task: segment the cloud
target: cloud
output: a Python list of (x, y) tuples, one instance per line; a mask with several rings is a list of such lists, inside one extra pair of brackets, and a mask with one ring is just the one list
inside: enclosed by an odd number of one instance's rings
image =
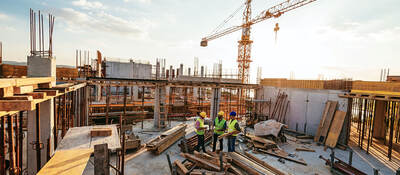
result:
[(3, 13), (0, 13), (0, 20), (5, 20), (11, 18), (9, 16)]
[(134, 1), (142, 3), (151, 3), (151, 0), (122, 0), (125, 2), (133, 2)]
[(3, 31), (9, 31), (12, 32), (17, 30), (13, 27), (11, 26), (10, 26), (0, 26), (0, 30)]
[(80, 7), (84, 9), (104, 9), (107, 7), (102, 4), (102, 3), (97, 1), (93, 1), (89, 2), (88, 0), (77, 0), (72, 2), (73, 5), (76, 6)]
[(57, 9), (54, 14), (65, 22), (67, 26), (67, 30), (72, 31), (78, 32), (87, 31), (93, 31), (93, 30), (101, 32), (112, 33), (126, 36), (141, 37), (145, 37), (147, 34), (146, 30), (153, 24), (149, 21), (144, 19), (133, 21), (127, 20), (107, 13), (102, 11), (100, 12), (91, 12), (85, 13), (69, 8)]

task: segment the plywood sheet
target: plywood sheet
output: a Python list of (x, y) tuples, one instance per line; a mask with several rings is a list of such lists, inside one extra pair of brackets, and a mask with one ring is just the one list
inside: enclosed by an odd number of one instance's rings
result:
[(331, 101), (327, 101), (327, 103), (326, 104), (323, 112), (322, 115), (319, 126), (318, 125), (317, 131), (315, 135), (314, 140), (315, 142), (319, 142), (318, 141), (321, 135), (321, 131), (323, 127), (324, 123), (326, 119), (326, 117), (328, 113), (331, 103)]
[(327, 137), (325, 145), (329, 147), (334, 148), (336, 145), (340, 134), (342, 129), (344, 120), (346, 115), (346, 112), (342, 111), (336, 111), (334, 118), (332, 122), (330, 130)]
[(326, 117), (323, 124), (320, 137), (318, 138), (318, 142), (325, 143), (326, 139), (326, 137), (328, 134), (329, 130), (331, 126), (331, 123), (335, 113), (337, 106), (338, 102), (336, 101), (331, 101), (331, 103)]
[(54, 155), (44, 166), (38, 173), (38, 175), (81, 175), (83, 172), (93, 150), (87, 149), (79, 149), (75, 150), (69, 150), (59, 151), (54, 154)]

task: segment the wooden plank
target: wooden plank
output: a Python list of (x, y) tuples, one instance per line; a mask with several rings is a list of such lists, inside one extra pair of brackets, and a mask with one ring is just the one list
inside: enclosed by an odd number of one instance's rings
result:
[(32, 93), (20, 94), (14, 94), (19, 96), (20, 95), (28, 95), (33, 97), (33, 99), (44, 99), (48, 96), (45, 95), (47, 94), (43, 92), (30, 92)]
[(2, 100), (33, 100), (33, 97), (31, 96), (26, 95), (23, 95), (19, 96), (13, 96), (0, 98)]
[(327, 115), (331, 104), (331, 101), (327, 101), (327, 103), (326, 104), (323, 112), (322, 115), (319, 125), (317, 129), (317, 131), (315, 135), (314, 140), (315, 142), (319, 142), (318, 141), (321, 135), (321, 131), (323, 127), (323, 125), (325, 121)]
[(79, 149), (75, 150), (70, 150), (60, 151), (56, 152), (50, 160), (44, 166), (38, 173), (37, 175), (72, 175), (70, 174), (77, 175), (81, 175), (85, 169), (86, 165), (89, 160), (90, 156), (93, 151), (89, 149)]
[(13, 87), (14, 93), (17, 94), (23, 94), (33, 92), (33, 86), (21, 86), (19, 87)]
[(276, 157), (281, 158), (297, 163), (307, 166), (307, 163), (303, 161), (294, 159), (286, 156), (283, 156), (279, 154), (272, 152), (274, 151), (268, 150), (257, 150), (263, 153), (265, 153)]
[(315, 152), (315, 150), (313, 149), (301, 147), (299, 147), (294, 150), (298, 151), (302, 151), (311, 152)]
[(318, 142), (323, 143), (325, 143), (331, 124), (334, 114), (335, 113), (338, 102), (336, 101), (331, 101), (331, 105), (329, 106), (329, 110), (323, 125), (320, 137), (318, 138)]
[(34, 109), (35, 109), (35, 104), (32, 102), (34, 101), (24, 100), (0, 100), (0, 111), (30, 111)]
[(185, 131), (182, 131), (180, 132), (173, 137), (165, 140), (167, 140), (167, 141), (163, 143), (157, 148), (155, 153), (157, 154), (161, 154), (164, 151), (169, 147), (179, 140), (180, 138), (184, 137), (186, 133)]
[(256, 136), (252, 134), (248, 133), (245, 135), (250, 138), (254, 141), (255, 141), (265, 144), (275, 144), (277, 143), (271, 140)]
[(263, 161), (260, 159), (254, 156), (247, 152), (244, 152), (245, 155), (253, 161), (256, 162), (261, 165), (278, 175), (285, 175), (285, 173), (268, 164), (267, 162)]
[(105, 136), (109, 136), (113, 133), (112, 132), (111, 128), (92, 128), (90, 132), (91, 137)]
[(241, 161), (234, 158), (232, 158), (232, 163), (237, 166), (244, 170), (246, 170), (244, 171), (252, 175), (261, 175), (263, 174), (257, 171), (253, 168), (250, 167)]
[(264, 173), (262, 174), (272, 175), (274, 174), (271, 170), (267, 169), (259, 164), (252, 161), (243, 156), (242, 155), (235, 152), (231, 152), (229, 155), (231, 156), (233, 160), (237, 160), (240, 161), (253, 169), (257, 170), (259, 172)]
[(37, 78), (16, 78), (15, 81), (15, 86), (19, 87), (20, 86), (32, 85), (37, 84), (49, 83), (53, 81), (57, 81), (55, 79), (55, 77), (39, 77)]
[(16, 81), (14, 80), (16, 79), (6, 78), (0, 78), (0, 88), (9, 87), (15, 86)]
[(346, 114), (346, 112), (337, 110), (339, 111), (336, 111), (335, 116), (332, 122), (331, 128), (328, 135), (325, 145), (329, 147), (333, 148), (336, 146), (339, 136), (341, 132)]
[(179, 160), (175, 160), (174, 163), (174, 164), (177, 168), (177, 171), (179, 175), (186, 175), (189, 171)]
[(52, 88), (53, 87), (51, 82), (47, 83), (44, 83), (38, 84), (38, 88)]
[(33, 91), (36, 92), (42, 92), (46, 93), (46, 96), (57, 96), (58, 94), (58, 90), (43, 89), (37, 89)]
[(186, 153), (181, 153), (180, 155), (188, 159), (193, 162), (194, 162), (200, 167), (207, 169), (207, 170), (218, 171), (220, 170), (220, 167), (213, 164), (205, 160), (199, 158), (190, 154)]
[(0, 88), (0, 97), (7, 97), (12, 96), (14, 95), (14, 91), (13, 87), (3, 87), (5, 88)]

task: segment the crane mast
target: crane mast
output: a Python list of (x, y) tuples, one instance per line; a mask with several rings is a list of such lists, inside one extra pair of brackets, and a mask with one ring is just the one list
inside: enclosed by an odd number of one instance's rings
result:
[(242, 28), (242, 34), (241, 39), (238, 43), (238, 60), (237, 58), (238, 66), (238, 75), (241, 80), (243, 84), (248, 84), (249, 82), (249, 69), (251, 61), (251, 46), (253, 42), (250, 38), (251, 25), (250, 23), (252, 10), (251, 9), (251, 1), (253, 0), (246, 0), (245, 11), (244, 9), (243, 16), (243, 24), (245, 24)]

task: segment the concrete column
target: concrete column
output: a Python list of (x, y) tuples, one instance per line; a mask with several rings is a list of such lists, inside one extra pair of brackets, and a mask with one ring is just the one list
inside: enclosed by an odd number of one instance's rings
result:
[(157, 128), (159, 127), (160, 115), (160, 87), (158, 86), (157, 85), (155, 89), (154, 106), (154, 127)]
[(136, 101), (140, 100), (138, 98), (139, 88), (140, 87), (136, 86), (131, 87), (133, 88), (133, 97), (135, 101)]
[(193, 90), (193, 96), (196, 100), (197, 99), (199, 95), (198, 92), (198, 87), (194, 87)]
[[(101, 99), (100, 100), (101, 96), (101, 87), (100, 85), (96, 85), (95, 88), (95, 101), (100, 101)], [(98, 60), (97, 65), (96, 77), (101, 77), (101, 61), (100, 62)], [(100, 60), (101, 60), (101, 56), (100, 55)]]
[(180, 66), (179, 71), (180, 71), (179, 75), (182, 76), (183, 74), (183, 64), (180, 64)]
[[(40, 103), (40, 126), (41, 124), (40, 133), (41, 137), (40, 142), (44, 144), (41, 150), (41, 161), (42, 167), (47, 161), (47, 151), (46, 149), (48, 144), (46, 140), (50, 139), (50, 144), (54, 146), (54, 136), (53, 134), (54, 124), (53, 99)], [(27, 77), (56, 77), (56, 59), (52, 58), (37, 56), (28, 56), (27, 67)], [(38, 170), (36, 168), (36, 152), (33, 148), (32, 142), (36, 141), (36, 110), (32, 111), (28, 111), (27, 124), (28, 133), (27, 138), (28, 147), (27, 152), (27, 169), (27, 173), (30, 175), (36, 174)], [(52, 155), (54, 151), (54, 147), (50, 147), (50, 155)], [(51, 83), (54, 87), (56, 82), (55, 81)]]
[(166, 91), (166, 86), (161, 86), (157, 85), (155, 89), (154, 108), (154, 127), (158, 128), (159, 127), (164, 126), (166, 117), (166, 113), (163, 113), (167, 110), (165, 109)]
[(219, 88), (212, 88), (212, 96), (210, 110), (210, 116), (212, 120), (213, 121), (214, 121), (216, 117), (219, 110), (219, 106), (221, 95), (221, 89)]

